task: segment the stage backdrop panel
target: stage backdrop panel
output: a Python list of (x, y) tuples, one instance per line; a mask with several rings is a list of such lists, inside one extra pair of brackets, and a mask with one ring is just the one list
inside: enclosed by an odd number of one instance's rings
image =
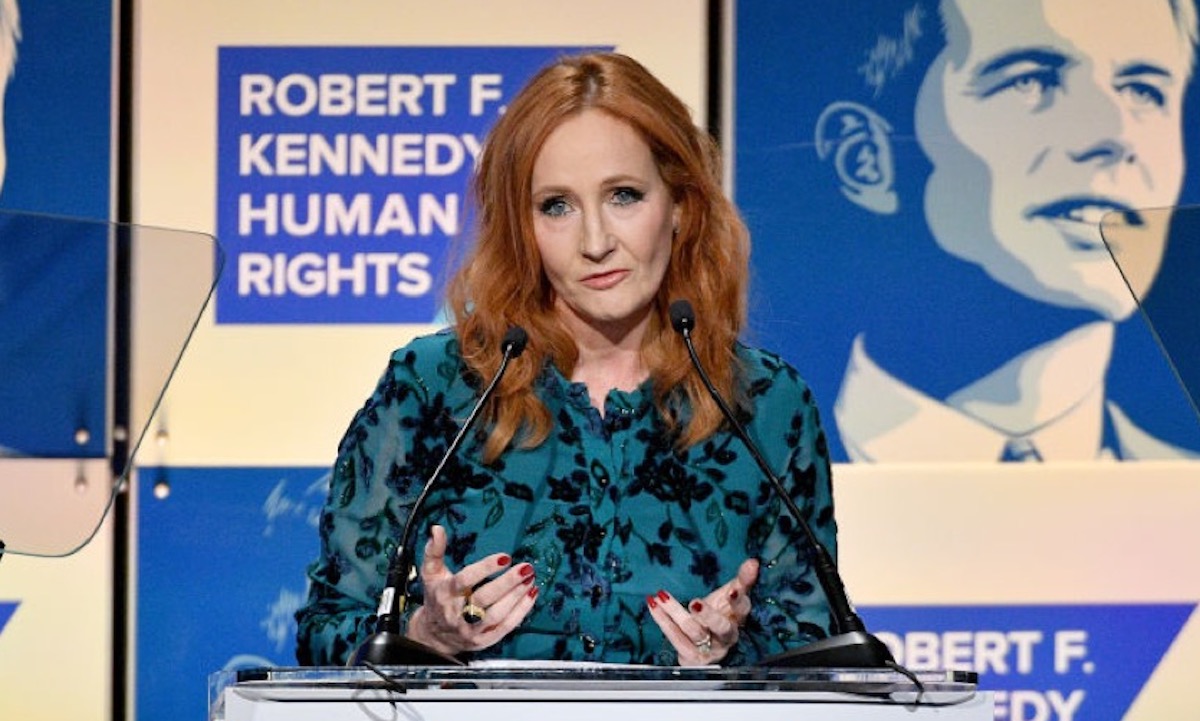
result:
[[(316, 531), (300, 525), (268, 574), (250, 547), (275, 547), (261, 537), (260, 503), (272, 480), (329, 467), (342, 433), (377, 381), (393, 348), (437, 327), (437, 291), (465, 204), (465, 174), (476, 143), (502, 107), (535, 68), (564, 50), (603, 47), (630, 53), (648, 66), (688, 103), (699, 123), (706, 116), (706, 2), (690, 0), (557, 3), (546, 1), (391, 3), (355, 0), (286, 3), (270, 0), (220, 0), (203, 4), (139, 2), (135, 111), (135, 221), (215, 234), (230, 252), (230, 265), (153, 424), (156, 443), (145, 448), (140, 462), (163, 477), (140, 475), (136, 489), (139, 529), (136, 684), (139, 708), (159, 709), (166, 700), (200, 704), (206, 675), (244, 652), (244, 662), (291, 663), (291, 647), (264, 638), (265, 603), (276, 603), (274, 637), (289, 645), (295, 627), (284, 609), (303, 591), (303, 565), (316, 556)], [(362, 105), (351, 116), (305, 111), (305, 90), (316, 76), (353, 76), (370, 85), (372, 74), (392, 74), (418, 98), (396, 115), (372, 117)], [(339, 138), (387, 136), (405, 159), (395, 174), (341, 172), (341, 165), (291, 168), (296, 136), (317, 134), (336, 147)], [(238, 608), (223, 627), (215, 619), (176, 611), (182, 598), (219, 587)], [(162, 565), (159, 549), (181, 546), (169, 536), (186, 521), (202, 586)], [(231, 645), (172, 647), (157, 613), (179, 617), (176, 639), (208, 639), (229, 631)], [(312, 201), (347, 220), (332, 233), (305, 226)], [(181, 490), (160, 501), (146, 492), (159, 480)]]
[[(138, 490), (142, 502), (137, 531), (139, 559), (137, 656), (140, 660), (137, 689), (139, 719), (204, 718), (207, 699), (204, 692), (207, 675), (214, 670), (295, 664), (295, 613), (308, 593), (304, 570), (318, 552), (317, 522), (328, 488), (328, 468), (156, 467), (139, 469)], [(155, 497), (155, 487), (170, 490), (165, 497)]]
[[(446, 135), (474, 135), (502, 106), (487, 94), (496, 89), (503, 97), (516, 91), (537, 59), (551, 56), (556, 48), (612, 47), (637, 57), (683, 98), (701, 123), (705, 115), (705, 3), (695, 0), (648, 3), (574, 3), (569, 13), (553, 2), (453, 2), (386, 6), (362, 0), (311, 3), (302, 10), (267, 0), (225, 0), (200, 6), (145, 3), (139, 9), (135, 168), (135, 221), (214, 234), (226, 208), (236, 208), (241, 186), (226, 187), (218, 174), (233, 161), (220, 145), (225, 120), (220, 85), (222, 59), (248, 55), (300, 63), (295, 70), (339, 56), (373, 63), (384, 53), (421, 73), (458, 75), (448, 60), (461, 48), (462, 77), (446, 87), (446, 115), (415, 118)], [(346, 310), (351, 289), (337, 298), (326, 295), (289, 321), (260, 309), (254, 313), (267, 319), (238, 318), (238, 298), (221, 290), (215, 300), (216, 314), (204, 318), (160, 414), (170, 435), (171, 463), (324, 463), (330, 460), (336, 441), (382, 371), (389, 352), (415, 334), (434, 328), (429, 299), (414, 316), (400, 298), (375, 303), (373, 281), (367, 311)], [(438, 178), (423, 171), (419, 184), (395, 177), (396, 192), (417, 201), (427, 180), (436, 189)], [(355, 183), (368, 183), (376, 194), (384, 184), (376, 179), (341, 178), (320, 192), (355, 194)], [(469, 75), (477, 78), (483, 116), (471, 116)], [(407, 117), (396, 117), (392, 134), (420, 134)], [(417, 241), (393, 232), (399, 255)], [(496, 47), (491, 68), (473, 59)], [(218, 239), (235, 248), (248, 242), (238, 236)], [(348, 238), (343, 253), (357, 253), (358, 237)], [(294, 178), (301, 189), (324, 179)], [(439, 252), (445, 240), (430, 238), (428, 245)], [(430, 282), (442, 280), (430, 265)]]
[(1109, 212), (1146, 227), (1138, 242), (1165, 247), (1164, 269), (1195, 262), (1181, 238), (1140, 210), (1197, 201), (1195, 142), (1185, 143), (1200, 125), (1189, 83), (1192, 46), (1167, 2), (1112, 2), (1099, 14), (1083, 4), (1036, 0), (987, 8), (977, 2), (946, 3), (948, 22), (936, 2), (749, 2), (737, 4), (735, 194), (754, 236), (755, 288), (751, 315), (757, 338), (795, 362), (817, 390), (837, 461), (999, 461), (1009, 436), (1029, 437), (1047, 460), (1193, 458), (1200, 449), (1200, 428), (1100, 237), (1099, 222)]
[[(865, 614), (909, 662), (974, 666), (989, 687), (1003, 690), (998, 719), (1149, 719), (1189, 717), (1198, 641), (1193, 611), (1200, 593), (1183, 550), (1195, 544), (1188, 528), (1200, 507), (1195, 461), (1200, 424), (1100, 235), (1100, 220), (1115, 224), (1162, 266), (1134, 288), (1154, 300), (1155, 318), (1196, 319), (1194, 295), (1176, 291), (1198, 273), (1187, 228), (1147, 209), (1197, 202), (1199, 116), (1193, 71), (1195, 3), (929, 0), (883, 3), (866, 0), (736, 2), (733, 123), (734, 193), (753, 235), (752, 340), (780, 351), (814, 385), (836, 461), (835, 484), (848, 585)], [(1047, 463), (999, 463), (1023, 457)]]
[[(0, 45), (12, 49), (13, 67), (0, 63), (0, 209), (77, 217), (98, 221), (110, 220), (112, 203), (113, 17), (111, 0), (50, 3), (19, 0), (4, 8), (16, 7), (20, 21), (6, 14), (0, 26)], [(46, 401), (19, 388), (1, 404), (7, 413), (0, 423), (0, 446), (14, 453), (40, 453), (64, 458), (103, 457), (107, 442), (109, 353), (107, 287), (84, 286), (83, 279), (96, 276), (79, 270), (106, 261), (94, 246), (68, 242), (56, 248), (7, 240), (0, 250), (0, 363), (11, 381), (38, 391)], [(111, 528), (103, 526), (90, 547), (70, 558), (21, 557), (9, 553), (0, 564), (0, 717), (28, 719), (107, 719), (111, 678)], [(23, 501), (35, 504), (61, 503), (59, 490), (79, 484), (81, 506), (103, 507), (111, 487), (103, 461), (60, 460), (40, 465), (36, 481), (46, 481), (42, 492), (34, 482)], [(0, 474), (30, 474), (28, 463), (0, 461)], [(63, 651), (71, 658), (70, 694), (63, 695)], [(81, 446), (73, 431), (81, 422), (93, 431)], [(78, 278), (76, 285), (50, 279), (54, 277)], [(36, 308), (23, 304), (40, 296)], [(63, 508), (66, 517), (77, 509)]]
[[(998, 465), (986, 471), (959, 467), (839, 467), (836, 485), (841, 536), (840, 562), (850, 593), (869, 628), (888, 644), (897, 659), (915, 670), (950, 668), (978, 671), (982, 687), (999, 692), (1001, 719), (1142, 720), (1188, 718), (1193, 670), (1200, 657), (1200, 624), (1195, 609), (1200, 590), (1196, 575), (1185, 572), (1200, 534), (1193, 520), (1200, 511), (1200, 490), (1181, 488), (1178, 469), (1151, 462), (1066, 469), (1043, 465), (1031, 471)], [(143, 500), (138, 531), (142, 578), (139, 587), (139, 712), (142, 718), (165, 718), (170, 710), (202, 709), (201, 678), (206, 670), (292, 663), (295, 612), (306, 592), (303, 570), (317, 551), (316, 525), (328, 485), (327, 467), (162, 467), (141, 469), (138, 489)], [(1138, 519), (1153, 520), (1153, 533), (1132, 541), (1119, 527)], [(153, 497), (155, 485), (171, 489), (166, 497)], [(1174, 498), (1169, 510), (1162, 507), (1162, 498)]]

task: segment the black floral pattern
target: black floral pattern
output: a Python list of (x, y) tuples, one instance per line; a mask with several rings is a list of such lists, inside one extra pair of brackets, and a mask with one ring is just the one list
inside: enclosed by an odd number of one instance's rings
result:
[[(738, 645), (724, 662), (742, 665), (826, 635), (829, 610), (811, 572), (807, 543), (766, 483), (751, 456), (731, 434), (720, 432), (684, 452), (676, 449), (652, 403), (651, 387), (609, 393), (603, 416), (591, 406), (586, 390), (547, 366), (537, 388), (557, 422), (550, 440), (535, 449), (510, 449), (492, 466), (479, 462), (481, 435), (467, 441), (447, 464), (441, 483), (428, 497), (425, 526), (441, 523), (449, 533), (448, 561), (455, 570), (489, 553), (503, 551), (533, 565), (540, 593), (535, 608), (515, 632), (479, 656), (672, 664), (676, 655), (646, 611), (645, 597), (663, 589), (685, 602), (705, 595), (732, 578), (745, 558), (759, 557), (763, 569), (751, 595), (754, 609)], [(455, 336), (445, 332), (422, 338), (395, 352), (383, 377), (342, 438), (321, 523), (321, 557), (309, 568), (310, 598), (297, 614), (300, 663), (339, 665), (370, 632), (388, 558), (415, 499), (478, 396), (479, 384), (461, 365)], [(739, 346), (745, 393), (753, 405), (742, 412), (747, 428), (823, 543), (837, 552), (828, 456), (812, 394), (793, 368), (771, 353)], [(420, 583), (413, 583), (410, 611), (420, 603)]]

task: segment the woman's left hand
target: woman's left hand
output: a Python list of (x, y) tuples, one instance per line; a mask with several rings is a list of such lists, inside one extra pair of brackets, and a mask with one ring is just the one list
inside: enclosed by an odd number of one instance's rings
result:
[(759, 566), (757, 559), (748, 559), (741, 564), (736, 577), (701, 599), (693, 599), (686, 608), (664, 589), (646, 598), (650, 614), (677, 652), (679, 666), (709, 665), (719, 663), (738, 641), (740, 629), (751, 610), (749, 591), (757, 581)]

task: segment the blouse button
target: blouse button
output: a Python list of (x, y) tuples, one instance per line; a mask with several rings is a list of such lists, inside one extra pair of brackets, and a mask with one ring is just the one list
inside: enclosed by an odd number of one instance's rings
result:
[(585, 633), (581, 638), (583, 650), (590, 655), (595, 650), (597, 643), (593, 637)]

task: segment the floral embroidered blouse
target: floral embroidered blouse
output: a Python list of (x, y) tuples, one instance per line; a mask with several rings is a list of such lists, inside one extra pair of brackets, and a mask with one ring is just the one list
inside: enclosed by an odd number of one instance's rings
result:
[[(723, 430), (681, 453), (673, 449), (647, 383), (632, 392), (610, 391), (603, 416), (590, 403), (586, 385), (570, 382), (549, 364), (538, 380), (538, 392), (557, 423), (550, 437), (535, 449), (508, 448), (491, 466), (479, 461), (482, 436), (469, 437), (446, 466), (439, 488), (429, 495), (419, 535), (435, 522), (448, 530), (447, 564), (452, 572), (489, 553), (504, 552), (535, 567), (539, 594), (534, 608), (520, 626), (497, 645), (474, 654), (475, 658), (544, 659), (673, 665), (677, 656), (650, 616), (644, 599), (662, 589), (686, 604), (732, 579), (746, 557), (760, 558), (760, 578), (749, 594), (754, 607), (736, 646), (722, 663), (749, 666), (764, 657), (827, 636), (830, 612), (809, 563), (808, 544), (739, 440)], [(456, 337), (448, 330), (418, 339), (394, 352), (386, 372), (342, 439), (320, 525), (321, 554), (309, 569), (309, 596), (298, 613), (297, 658), (303, 664), (340, 665), (374, 629), (375, 613), (389, 561), (414, 500), (477, 399), (480, 387), (461, 361)], [(818, 538), (835, 554), (836, 530), (826, 441), (811, 392), (793, 368), (774, 354), (738, 345), (745, 391), (754, 407), (744, 419), (748, 433), (799, 505)], [(422, 601), (417, 580), (407, 612)], [(412, 544), (419, 556), (425, 535)]]

